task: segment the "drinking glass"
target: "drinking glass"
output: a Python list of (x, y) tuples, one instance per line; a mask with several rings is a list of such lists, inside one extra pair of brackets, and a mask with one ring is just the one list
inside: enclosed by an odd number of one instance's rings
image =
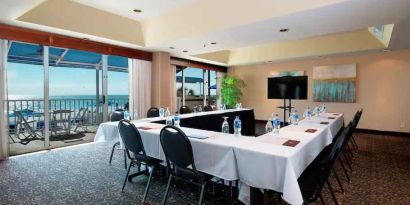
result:
[(160, 107), (162, 108), (159, 108), (159, 113), (160, 117), (164, 117), (165, 113), (164, 108)]
[(229, 133), (229, 125), (227, 121), (227, 119), (230, 117), (223, 117), (224, 119), (224, 121), (222, 125), (222, 133)]
[(271, 118), (268, 118), (268, 120), (265, 127), (265, 132), (268, 133), (272, 132), (273, 131), (273, 127)]

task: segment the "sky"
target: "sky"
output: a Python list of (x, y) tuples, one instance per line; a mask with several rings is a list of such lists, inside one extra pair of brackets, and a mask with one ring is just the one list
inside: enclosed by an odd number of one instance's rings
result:
[[(87, 95), (96, 95), (96, 72), (92, 69), (71, 68), (63, 67), (50, 67), (49, 74), (50, 96)], [(44, 70), (42, 65), (19, 64), (15, 63), (7, 63), (8, 92), (9, 96), (18, 96), (22, 95), (35, 96), (43, 96), (44, 76)], [(117, 72), (109, 71), (108, 86), (108, 95), (128, 95), (128, 73)]]

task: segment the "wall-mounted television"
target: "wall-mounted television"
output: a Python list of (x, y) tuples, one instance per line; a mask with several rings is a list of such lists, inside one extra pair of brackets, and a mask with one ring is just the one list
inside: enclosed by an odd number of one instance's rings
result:
[(268, 78), (268, 99), (298, 99), (300, 100), (307, 99), (308, 80), (308, 76), (285, 76), (283, 77), (274, 77)]

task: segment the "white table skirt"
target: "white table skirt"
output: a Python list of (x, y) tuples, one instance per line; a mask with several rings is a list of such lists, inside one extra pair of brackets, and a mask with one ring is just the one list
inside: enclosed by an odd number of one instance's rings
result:
[[(189, 138), (193, 147), (195, 161), (197, 169), (201, 171), (226, 180), (240, 180), (241, 184), (240, 189), (240, 200), (247, 204), (249, 203), (249, 186), (266, 189), (274, 190), (283, 193), (283, 199), (291, 204), (303, 204), (303, 198), (297, 180), (300, 175), (321, 151), (323, 148), (331, 143), (333, 138), (343, 125), (343, 115), (336, 116), (329, 113), (324, 113), (320, 117), (309, 120), (302, 120), (298, 126), (288, 126), (280, 129), (280, 134), (269, 133), (256, 138), (250, 137), (236, 137), (231, 134), (226, 134), (210, 131), (201, 130), (189, 128), (180, 128), (185, 132), (187, 136), (207, 136), (209, 139), (201, 139)], [(139, 129), (147, 155), (164, 160), (165, 158), (160, 143), (159, 136), (162, 125), (149, 122), (152, 121), (162, 120), (157, 118), (153, 118), (133, 121), (136, 126), (155, 126), (158, 128), (147, 130)], [(118, 122), (108, 122), (100, 124), (94, 142), (100, 142), (105, 141), (112, 142), (116, 142), (120, 139), (118, 131)], [(290, 147), (281, 145), (289, 139), (301, 141), (296, 147)], [(316, 133), (306, 133), (305, 130), (311, 128), (317, 129)], [(328, 121), (329, 125), (323, 125), (319, 123), (323, 121)], [(328, 117), (334, 117), (337, 119), (328, 119)]]

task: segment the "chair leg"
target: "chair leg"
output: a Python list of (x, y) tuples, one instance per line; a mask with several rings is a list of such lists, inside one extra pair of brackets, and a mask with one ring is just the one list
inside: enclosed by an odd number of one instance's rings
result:
[(155, 172), (156, 166), (155, 164), (152, 168), (151, 172), (149, 176), (145, 191), (142, 202), (144, 203), (146, 199), (150, 186), (151, 181), (153, 173)]
[(352, 167), (345, 154), (343, 154), (343, 158), (344, 157), (346, 163), (350, 169), (351, 173), (353, 171)]
[(331, 193), (333, 199), (336, 205), (338, 205), (338, 202), (336, 197), (330, 184), (328, 181), (328, 179), (326, 182)]
[(322, 205), (325, 205), (325, 203), (321, 193), (319, 193), (319, 197)]
[(126, 149), (124, 149), (124, 164), (126, 170), (127, 168), (127, 162)]
[(199, 205), (202, 205), (203, 201), (204, 195), (205, 190), (206, 182), (201, 185), (201, 190), (199, 202)]
[(352, 135), (352, 141), (354, 145), (356, 151), (358, 151), (358, 146), (355, 139), (354, 135)]
[(126, 177), (123, 184), (122, 191), (123, 191), (125, 186), (128, 179), (129, 173), (131, 168), (133, 164), (133, 161), (131, 161), (127, 171)]
[(348, 182), (350, 182), (350, 178), (344, 165), (342, 160), (339, 158), (339, 161), (342, 168), (346, 177)]
[(334, 168), (333, 171), (333, 172), (338, 183), (341, 189), (342, 193), (344, 193), (344, 189), (340, 180)]
[(165, 205), (167, 200), (167, 198), (169, 191), (170, 186), (172, 179), (172, 174), (168, 176), (170, 177), (169, 178), (166, 189), (163, 200), (162, 199), (161, 205)]
[(114, 152), (115, 149), (117, 145), (117, 143), (115, 143), (112, 148), (111, 154), (110, 157), (109, 164), (111, 164)]

